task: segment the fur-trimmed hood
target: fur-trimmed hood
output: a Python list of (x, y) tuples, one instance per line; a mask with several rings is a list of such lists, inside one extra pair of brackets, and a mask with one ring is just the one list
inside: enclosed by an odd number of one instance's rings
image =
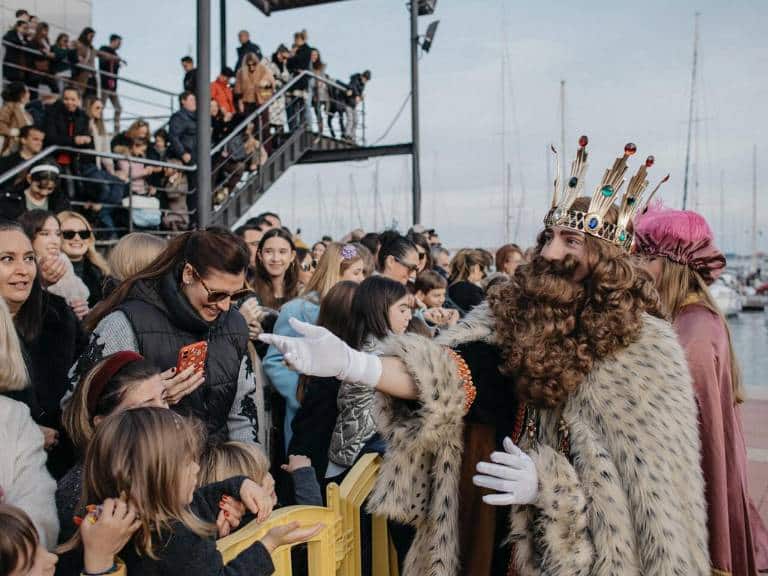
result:
[[(599, 363), (558, 413), (542, 409), (538, 443), (521, 445), (536, 462), (540, 484), (538, 500), (529, 506), (512, 506), (509, 539), (515, 543), (515, 565), (519, 575), (588, 576), (649, 574), (674, 576), (709, 574), (704, 488), (699, 461), (700, 452), (696, 407), (686, 360), (671, 325), (648, 315), (636, 342)], [(388, 339), (382, 353), (401, 357), (420, 391), (418, 405), (380, 396), (376, 421), (389, 446), (370, 504), (370, 509), (416, 527), (417, 535), (404, 567), (404, 576), (453, 576), (459, 573), (458, 476), (463, 450), (462, 440), (464, 391), (455, 364), (444, 348), (478, 340), (495, 344), (495, 320), (486, 304), (476, 309), (435, 342), (408, 335)], [(570, 459), (555, 451), (560, 416), (569, 429)]]

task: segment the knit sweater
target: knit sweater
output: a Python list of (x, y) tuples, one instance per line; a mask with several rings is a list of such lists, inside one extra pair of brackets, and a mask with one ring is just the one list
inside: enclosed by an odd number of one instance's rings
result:
[(45, 463), (47, 458), (43, 445), (43, 435), (30, 416), (29, 408), (24, 404), (0, 395), (0, 475), (0, 485), (4, 493), (3, 502), (20, 508), (30, 517), (38, 532), (42, 545), (49, 549), (56, 545), (59, 528), (54, 500), (55, 483), (48, 472)]

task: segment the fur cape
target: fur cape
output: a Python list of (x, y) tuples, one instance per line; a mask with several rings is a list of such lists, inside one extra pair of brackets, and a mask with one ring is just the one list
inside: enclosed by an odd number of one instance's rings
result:
[[(518, 575), (581, 576), (650, 575), (673, 576), (709, 574), (706, 514), (695, 401), (686, 359), (670, 324), (647, 315), (639, 338), (627, 348), (600, 362), (559, 411), (542, 410), (539, 444), (535, 447), (522, 445), (536, 463), (540, 483), (537, 501), (527, 506), (511, 506), (509, 539), (515, 544), (514, 564)], [(405, 563), (403, 576), (454, 576), (460, 573), (459, 532), (458, 520), (459, 500), (458, 488), (462, 446), (464, 392), (454, 364), (444, 347), (480, 340), (495, 344), (495, 320), (487, 306), (481, 306), (434, 342), (412, 335), (392, 337), (384, 343), (383, 353), (401, 358), (419, 389), (419, 402), (408, 402), (377, 394), (377, 425), (389, 445), (368, 509), (416, 527), (416, 536)], [(560, 415), (568, 427), (571, 453), (568, 459), (554, 449)]]

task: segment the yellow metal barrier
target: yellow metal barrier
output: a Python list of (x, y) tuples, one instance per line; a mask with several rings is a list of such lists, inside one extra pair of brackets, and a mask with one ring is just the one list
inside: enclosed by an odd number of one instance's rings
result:
[[(267, 521), (261, 524), (251, 523), (227, 537), (216, 542), (226, 564), (267, 533), (272, 527), (296, 521), (303, 526), (319, 523), (326, 525), (322, 531), (307, 543), (309, 576), (359, 576), (362, 572), (360, 524), (361, 509), (373, 488), (380, 465), (380, 456), (369, 454), (362, 457), (351, 470), (340, 486), (333, 483), (327, 486), (327, 507), (307, 506), (290, 506), (276, 510)], [(398, 576), (397, 557), (389, 541), (386, 518), (374, 516), (372, 520), (373, 576)], [(274, 551), (272, 555), (276, 576), (292, 576), (291, 547), (283, 546)]]

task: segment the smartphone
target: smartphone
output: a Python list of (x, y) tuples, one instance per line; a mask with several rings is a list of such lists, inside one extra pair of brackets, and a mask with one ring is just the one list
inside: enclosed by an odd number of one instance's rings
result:
[(195, 373), (201, 373), (204, 369), (205, 363), (207, 356), (207, 351), (208, 345), (206, 341), (199, 341), (183, 347), (179, 351), (176, 370), (177, 374), (192, 366), (195, 368)]

